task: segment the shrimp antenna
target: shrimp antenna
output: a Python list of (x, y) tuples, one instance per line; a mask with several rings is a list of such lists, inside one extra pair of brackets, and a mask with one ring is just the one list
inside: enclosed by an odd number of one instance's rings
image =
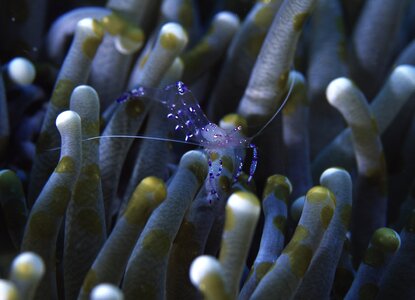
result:
[(140, 135), (102, 135), (104, 136), (99, 136), (88, 138), (82, 141), (87, 141), (105, 138), (124, 138), (139, 139), (143, 139), (159, 141), (172, 142), (186, 144), (198, 146), (200, 146), (200, 144), (192, 142), (186, 141), (182, 141), (177, 139), (173, 139), (160, 137), (156, 137)]
[(267, 126), (271, 123), (284, 107), (288, 100), (291, 95), (295, 82), (295, 76), (291, 76), (292, 79), (286, 96), (282, 103), (278, 109), (273, 115), (261, 128), (258, 132), (253, 135), (254, 136), (249, 137), (251, 141), (253, 139), (262, 133)]
[[(192, 142), (187, 141), (183, 141), (176, 139), (164, 138), (160, 137), (156, 137), (140, 135), (105, 135), (101, 136), (97, 136), (84, 139), (81, 141), (83, 142), (100, 139), (107, 138), (120, 138), (141, 139), (145, 139), (150, 140), (161, 141), (179, 143), (197, 146), (200, 146), (200, 144)], [(54, 148), (48, 149), (45, 151), (54, 151), (59, 150), (62, 148), (60, 147), (56, 147)]]

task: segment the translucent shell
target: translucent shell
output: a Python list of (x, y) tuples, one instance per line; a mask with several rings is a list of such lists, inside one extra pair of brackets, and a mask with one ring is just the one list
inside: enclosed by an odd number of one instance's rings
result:
[(165, 105), (168, 111), (167, 118), (171, 119), (175, 121), (175, 130), (180, 131), (184, 133), (184, 141), (193, 143), (209, 149), (232, 148), (236, 147), (241, 148), (249, 147), (250, 143), (250, 139), (246, 138), (240, 132), (242, 127), (238, 127), (230, 131), (223, 129), (211, 122), (207, 118), (193, 94), (182, 81), (180, 81), (174, 84), (169, 85), (163, 89), (159, 89), (143, 87), (138, 87), (122, 95), (117, 101), (122, 102), (140, 97), (146, 97), (159, 102)]

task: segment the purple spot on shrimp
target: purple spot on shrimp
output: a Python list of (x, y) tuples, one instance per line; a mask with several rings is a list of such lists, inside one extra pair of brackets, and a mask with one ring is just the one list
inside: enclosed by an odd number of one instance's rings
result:
[(174, 116), (174, 114), (170, 113), (168, 115), (167, 113), (167, 118), (173, 118)]
[(179, 81), (176, 84), (177, 89), (180, 95), (182, 95), (186, 93), (186, 92), (190, 90), (185, 86), (183, 82)]
[(131, 90), (130, 93), (132, 96), (137, 97), (141, 95), (138, 93), (138, 89), (135, 88)]
[(185, 141), (189, 141), (187, 140), (193, 136), (193, 134), (191, 133), (187, 133), (185, 137)]
[(218, 171), (216, 175), (218, 177), (222, 174), (223, 166), (223, 162), (221, 158), (219, 161), (219, 167)]
[(249, 146), (253, 151), (253, 155), (249, 173), (248, 181), (249, 183), (252, 179), (254, 174), (257, 167), (258, 159), (258, 153), (257, 148), (254, 144), (250, 144)]
[(119, 98), (118, 97), (116, 101), (118, 102), (116, 103), (122, 103), (126, 101), (130, 98), (131, 94), (127, 92), (125, 93), (123, 93)]
[(238, 155), (236, 155), (236, 157), (239, 161), (239, 163), (237, 171), (235, 175), (234, 176), (234, 182), (236, 182), (237, 181), (239, 177), (242, 172), (243, 165), (243, 161), (242, 157), (241, 157)]

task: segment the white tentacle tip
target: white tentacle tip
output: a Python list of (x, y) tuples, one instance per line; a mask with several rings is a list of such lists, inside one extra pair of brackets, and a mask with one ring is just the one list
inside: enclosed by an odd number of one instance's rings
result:
[(415, 67), (413, 65), (403, 64), (402, 65), (398, 65), (394, 70), (394, 72), (402, 73), (410, 75), (412, 77), (414, 77), (415, 75)]
[(326, 96), (329, 103), (332, 104), (338, 99), (340, 98), (342, 94), (354, 87), (354, 86), (353, 82), (349, 79), (344, 77), (340, 77), (331, 81), (326, 90)]
[(91, 18), (84, 18), (79, 21), (78, 20), (77, 27), (84, 28), (88, 28), (88, 29), (92, 28), (93, 24), (93, 19)]
[(86, 85), (78, 85), (73, 91), (71, 95), (71, 97), (75, 97), (73, 96), (80, 97), (93, 97), (98, 98), (98, 95), (95, 89), (90, 86)]
[(178, 23), (171, 22), (167, 23), (161, 28), (159, 37), (161, 46), (165, 49), (179, 51), (183, 50), (186, 45), (188, 41), (188, 37), (186, 32), (184, 28)]
[(114, 41), (116, 49), (122, 54), (127, 55), (131, 54), (135, 52), (142, 47), (143, 43), (144, 43), (145, 37), (143, 32), (140, 28), (131, 26), (128, 26), (123, 32), (115, 37), (115, 41)]
[(302, 73), (295, 70), (291, 70), (289, 74), (289, 82), (293, 82), (298, 85), (298, 84), (305, 85), (306, 80), (305, 79), (304, 75)]
[(326, 179), (331, 177), (334, 176), (343, 176), (350, 177), (350, 175), (345, 169), (338, 167), (332, 167), (327, 169), (321, 174), (320, 179), (320, 183), (326, 181)]
[(3, 300), (18, 300), (19, 298), (19, 294), (14, 284), (11, 282), (1, 279), (0, 280), (0, 299)]
[(26, 85), (31, 84), (34, 80), (36, 76), (36, 71), (34, 66), (31, 61), (25, 58), (21, 57), (16, 57), (9, 62), (7, 67), (8, 75), (13, 82), (20, 85)]
[(68, 110), (59, 114), (56, 120), (56, 125), (59, 131), (59, 132), (68, 131), (66, 130), (71, 131), (77, 128), (80, 130), (81, 119), (79, 115), (75, 112), (70, 110)]
[(260, 212), (260, 203), (258, 199), (253, 193), (239, 191), (232, 194), (228, 199), (227, 206), (231, 208), (235, 213), (246, 216), (250, 215), (255, 216), (259, 216)]
[(100, 22), (92, 18), (86, 18), (79, 20), (76, 26), (76, 34), (80, 34), (85, 38), (89, 37), (94, 38), (101, 40), (103, 37), (105, 33), (104, 29)]
[(173, 22), (169, 22), (162, 26), (160, 33), (162, 35), (168, 33), (172, 33), (176, 35), (178, 37), (183, 37), (187, 38), (187, 36), (186, 32), (182, 26), (178, 23)]
[(235, 31), (239, 28), (240, 24), (240, 22), (239, 17), (235, 14), (231, 12), (225, 11), (223, 11), (218, 13), (215, 17), (214, 22), (219, 24), (220, 26), (224, 26), (234, 31)]
[(111, 284), (109, 284), (103, 283), (105, 284), (100, 284), (95, 287), (94, 288), (91, 293), (91, 300), (123, 300), (124, 298), (123, 294), (118, 287), (115, 286)]
[(21, 279), (38, 280), (44, 276), (45, 270), (45, 266), (43, 261), (40, 256), (32, 252), (24, 252), (17, 256), (13, 261), (11, 271), (11, 278)]
[(404, 79), (411, 84), (411, 86), (415, 85), (415, 67), (411, 65), (398, 65), (393, 71), (391, 75), (391, 80), (395, 83), (396, 81), (396, 84), (400, 85), (403, 79)]
[(92, 102), (94, 106), (99, 107), (99, 98), (98, 94), (95, 89), (90, 86), (86, 85), (78, 85), (72, 92), (70, 100), (70, 106), (72, 111), (72, 105), (76, 104), (76, 106), (83, 107), (87, 104)]
[(120, 35), (115, 38), (114, 44), (118, 52), (124, 55), (128, 55), (132, 54), (141, 48), (143, 44), (143, 41), (135, 41), (121, 35)]
[(58, 128), (64, 126), (70, 122), (74, 120), (78, 120), (78, 118), (80, 122), (80, 118), (79, 116), (76, 112), (69, 110), (68, 110), (59, 114), (56, 120), (56, 125)]
[(198, 257), (192, 262), (189, 273), (190, 279), (195, 286), (199, 286), (203, 279), (212, 274), (218, 274), (220, 277), (222, 273), (222, 268), (220, 264), (216, 258), (207, 255), (203, 255)]
[(203, 172), (207, 172), (207, 165), (208, 163), (206, 156), (203, 152), (195, 150), (192, 150), (187, 152), (181, 157), (180, 164), (187, 167), (187, 166), (191, 166), (195, 164), (199, 164), (205, 166), (206, 168), (206, 169), (203, 169)]

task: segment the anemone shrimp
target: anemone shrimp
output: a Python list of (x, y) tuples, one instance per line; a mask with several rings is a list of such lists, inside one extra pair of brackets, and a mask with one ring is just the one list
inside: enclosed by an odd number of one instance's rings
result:
[(208, 154), (208, 179), (206, 187), (211, 198), (218, 198), (216, 178), (222, 175), (223, 163), (219, 158), (219, 168), (215, 171), (212, 164), (212, 158), (214, 151), (228, 149), (233, 149), (235, 152), (235, 157), (238, 165), (233, 177), (235, 183), (242, 172), (244, 164), (243, 154), (240, 150), (248, 148), (252, 150), (252, 159), (249, 168), (248, 179), (248, 183), (251, 182), (258, 164), (258, 150), (256, 145), (251, 141), (263, 131), (281, 110), (288, 99), (293, 86), (293, 80), (291, 83), (286, 97), (271, 119), (254, 135), (247, 137), (242, 133), (242, 126), (237, 126), (232, 129), (224, 129), (209, 121), (190, 89), (183, 82), (179, 81), (174, 84), (169, 85), (162, 89), (144, 87), (140, 86), (125, 93), (117, 99), (118, 104), (129, 101), (142, 97), (149, 98), (162, 103), (168, 110), (166, 117), (175, 122), (175, 131), (181, 131), (184, 135), (184, 141), (164, 138), (142, 137), (175, 142), (182, 142), (199, 146), (203, 148)]

